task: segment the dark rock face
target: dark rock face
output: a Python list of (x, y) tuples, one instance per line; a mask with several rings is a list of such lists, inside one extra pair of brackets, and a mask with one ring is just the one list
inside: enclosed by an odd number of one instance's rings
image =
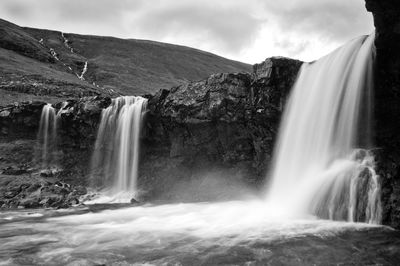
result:
[[(236, 169), (247, 182), (258, 183), (263, 180), (270, 161), (282, 111), (289, 91), (295, 80), (302, 62), (284, 58), (271, 58), (258, 65), (254, 66), (254, 73), (217, 74), (211, 76), (206, 80), (176, 87), (170, 90), (162, 90), (149, 100), (149, 111), (143, 150), (144, 162), (141, 167), (141, 173), (149, 174), (149, 178), (161, 180), (153, 183), (165, 183), (162, 190), (166, 191), (173, 182), (166, 177), (170, 176), (176, 179), (189, 178), (204, 169), (212, 169), (216, 171)], [(143, 185), (150, 190), (150, 185)]]
[[(84, 185), (88, 185), (88, 179), (90, 164), (92, 150), (96, 139), (97, 129), (99, 123), (102, 110), (111, 104), (111, 99), (107, 97), (88, 97), (68, 102), (61, 114), (60, 126), (58, 131), (59, 141), (59, 147), (62, 159), (59, 164), (62, 171), (63, 181), (75, 184)], [(61, 109), (61, 103), (55, 106)]]
[[(37, 208), (42, 207), (65, 208), (79, 203), (79, 196), (86, 194), (86, 189), (83, 185), (87, 185), (85, 176), (90, 162), (90, 148), (95, 138), (97, 124), (102, 108), (109, 105), (111, 101), (109, 98), (91, 97), (67, 102), (67, 109), (63, 111), (63, 117), (58, 134), (60, 141), (58, 147), (61, 158), (58, 163), (57, 168), (41, 169), (35, 159), (36, 140), (42, 108), (47, 103), (39, 102), (26, 102), (0, 108), (0, 208)], [(63, 103), (58, 103), (55, 108), (60, 109)]]
[(375, 96), (374, 95), (375, 104), (374, 113), (375, 117), (374, 126), (375, 135), (374, 142), (377, 147), (376, 155), (378, 174), (382, 177), (383, 193), (382, 199), (384, 207), (383, 219), (384, 223), (398, 228), (400, 227), (400, 122), (400, 86), (400, 2), (396, 0), (366, 0), (366, 6), (369, 11), (373, 13), (376, 30), (376, 41), (375, 39), (376, 51)]
[(21, 136), (32, 136), (32, 131), (36, 133), (40, 118), (41, 113), (43, 106), (46, 104), (42, 102), (24, 102), (22, 103), (18, 103), (5, 107), (0, 107), (0, 135), (4, 138), (8, 137), (17, 138)]
[(63, 182), (57, 181), (51, 181), (42, 179), (35, 176), (19, 176), (17, 177), (13, 176), (1, 175), (0, 182), (0, 208), (36, 208), (43, 207), (62, 208), (66, 208), (79, 203), (79, 197), (87, 193), (85, 187), (73, 187)]

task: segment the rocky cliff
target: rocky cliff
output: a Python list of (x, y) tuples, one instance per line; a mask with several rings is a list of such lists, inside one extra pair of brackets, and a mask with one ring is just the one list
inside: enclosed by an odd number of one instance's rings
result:
[[(142, 172), (151, 174), (142, 180), (157, 179), (157, 184), (163, 183), (171, 189), (172, 182), (167, 177), (178, 179), (187, 179), (199, 172), (208, 172), (203, 169), (219, 171), (227, 171), (230, 175), (254, 184), (258, 184), (263, 180), (270, 161), (282, 111), (290, 89), (294, 82), (302, 62), (285, 58), (271, 58), (258, 65), (254, 65), (254, 73), (216, 74), (203, 81), (191, 83), (173, 88), (169, 90), (162, 90), (149, 99), (149, 110), (145, 141), (144, 156), (152, 159), (145, 159), (142, 168)], [(169, 190), (164, 187), (159, 192)]]
[(375, 82), (374, 109), (374, 133), (375, 131), (374, 143), (377, 148), (377, 162), (378, 172), (382, 179), (383, 185), (383, 199), (384, 210), (383, 219), (385, 224), (389, 224), (398, 228), (400, 227), (400, 122), (400, 18), (400, 2), (396, 0), (366, 0), (366, 7), (373, 14), (376, 31), (376, 38), (375, 42), (376, 50)]
[[(181, 182), (190, 182), (215, 173), (230, 180), (228, 183), (258, 184), (262, 181), (269, 163), (282, 111), (290, 89), (295, 80), (302, 62), (285, 58), (270, 58), (260, 64), (255, 65), (253, 73), (215, 74), (202, 81), (189, 83), (167, 90), (160, 90), (156, 95), (148, 95), (149, 101), (143, 136), (142, 159), (139, 184), (144, 198), (180, 199), (182, 193), (174, 193), (177, 184)], [(112, 103), (109, 97), (89, 97), (64, 103), (58, 135), (61, 158), (58, 163), (61, 170), (56, 173), (56, 179), (75, 185), (88, 185), (90, 158), (102, 109)], [(45, 103), (36, 102), (9, 106), (0, 110), (1, 143), (20, 142), (19, 148), (15, 151), (19, 153), (34, 146), (41, 108)], [(4, 154), (9, 162), (1, 165), (5, 169), (11, 165), (17, 170), (31, 168), (33, 173), (39, 167), (34, 162), (34, 153), (30, 151), (23, 164), (19, 164), (17, 158)], [(213, 195), (196, 195), (197, 199), (212, 198), (224, 198), (215, 191)], [(60, 110), (62, 102), (54, 106)], [(189, 200), (195, 200), (191, 194)]]
[(25, 102), (0, 108), (0, 208), (26, 208), (49, 207), (66, 207), (79, 203), (78, 197), (86, 193), (86, 188), (77, 184), (82, 182), (74, 182), (74, 186), (60, 181), (69, 177), (57, 169), (41, 169), (38, 164), (37, 151), (38, 146), (36, 138), (42, 109), (45, 103), (41, 102)]

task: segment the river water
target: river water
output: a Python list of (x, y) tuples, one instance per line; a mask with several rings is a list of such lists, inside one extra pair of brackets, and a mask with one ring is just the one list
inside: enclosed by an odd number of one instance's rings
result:
[(316, 219), (312, 216), (292, 217), (265, 205), (265, 201), (248, 200), (213, 203), (152, 204), (138, 206), (126, 205), (96, 205), (67, 210), (9, 211), (0, 213), (0, 265), (400, 265), (400, 233), (388, 227), (359, 223), (355, 223)]

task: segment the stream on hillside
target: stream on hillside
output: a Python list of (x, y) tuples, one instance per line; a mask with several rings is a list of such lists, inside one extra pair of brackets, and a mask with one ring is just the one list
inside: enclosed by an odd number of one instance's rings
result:
[(265, 202), (248, 200), (213, 203), (149, 204), (136, 206), (116, 204), (112, 205), (95, 205), (64, 210), (30, 210), (4, 211), (0, 212), (0, 265), (397, 265), (400, 261), (400, 233), (388, 227), (373, 225), (316, 219), (312, 217), (291, 217), (265, 206)]

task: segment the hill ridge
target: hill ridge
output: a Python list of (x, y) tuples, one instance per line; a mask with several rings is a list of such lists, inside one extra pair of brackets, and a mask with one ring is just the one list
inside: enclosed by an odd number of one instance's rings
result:
[[(112, 95), (120, 94), (125, 95), (145, 94), (193, 81), (204, 79), (213, 74), (223, 72), (251, 72), (251, 65), (228, 59), (209, 52), (177, 44), (171, 44), (155, 41), (130, 38), (126, 39), (110, 36), (87, 35), (72, 33), (68, 33), (56, 30), (39, 29), (28, 27), (22, 27), (0, 18), (0, 94), (7, 94), (7, 101), (24, 99), (33, 100), (44, 96), (60, 98), (107, 94)], [(79, 88), (75, 92), (74, 87)]]

